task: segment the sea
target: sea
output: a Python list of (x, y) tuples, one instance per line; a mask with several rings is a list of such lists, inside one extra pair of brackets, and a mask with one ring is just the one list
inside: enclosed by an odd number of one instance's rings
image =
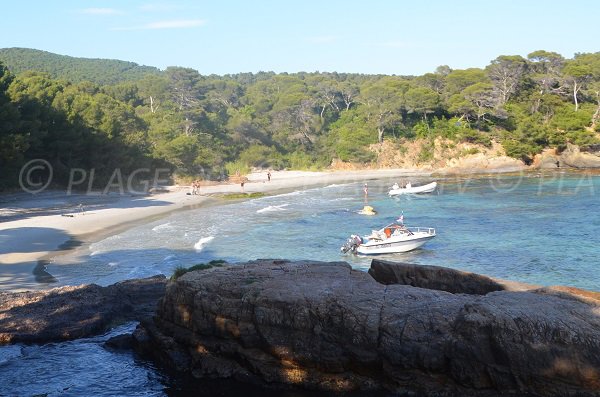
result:
[[(45, 269), (58, 281), (50, 286), (92, 283), (107, 285), (126, 279), (163, 274), (169, 276), (177, 269), (220, 258), (232, 263), (264, 258), (306, 259), (324, 261), (346, 261), (356, 269), (365, 271), (370, 267), (371, 257), (341, 254), (340, 247), (351, 234), (365, 235), (403, 216), (406, 226), (436, 228), (437, 236), (420, 249), (407, 253), (377, 256), (382, 259), (447, 267), (540, 286), (563, 285), (600, 291), (599, 251), (600, 239), (600, 174), (555, 171), (454, 178), (436, 178), (439, 187), (433, 194), (388, 197), (391, 180), (369, 180), (303, 188), (245, 201), (233, 201), (173, 213), (159, 220), (137, 226), (52, 259)], [(205, 383), (191, 387), (190, 382), (159, 371), (150, 363), (128, 352), (116, 352), (103, 347), (103, 342), (111, 336), (130, 331), (136, 326), (132, 322), (98, 337), (40, 346), (14, 345), (0, 348), (0, 396), (45, 395), (49, 396), (112, 395), (145, 396), (234, 395), (237, 385)], [(301, 396), (309, 394), (257, 390), (256, 395)], [(357, 213), (365, 205), (371, 205), (377, 212), (373, 217)], [(413, 186), (435, 180), (428, 178), (410, 178)], [(253, 394), (241, 386), (244, 396)], [(364, 192), (364, 183), (368, 183), (368, 196)]]

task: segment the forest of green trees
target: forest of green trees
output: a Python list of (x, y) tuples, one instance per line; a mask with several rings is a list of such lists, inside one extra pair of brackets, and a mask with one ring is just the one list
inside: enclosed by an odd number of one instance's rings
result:
[(528, 162), (545, 147), (565, 148), (567, 141), (584, 147), (598, 143), (600, 128), (600, 53), (582, 53), (568, 59), (554, 52), (537, 51), (526, 56), (499, 56), (486, 67), (457, 70), (444, 66), (421, 76), (397, 76), (336, 73), (244, 73), (222, 76), (201, 74), (192, 68), (172, 67), (160, 71), (121, 61), (89, 60), (53, 55), (46, 64), (34, 55), (40, 51), (20, 49), (3, 49), (0, 55), (0, 189), (18, 186), (19, 169), (30, 159), (45, 159), (53, 165), (55, 182), (66, 184), (71, 168), (94, 169), (98, 184), (105, 182), (117, 167), (125, 174), (137, 168), (170, 168), (175, 175), (218, 179), (238, 170), (245, 171), (252, 167), (315, 169), (328, 167), (333, 159), (366, 164), (376, 161), (376, 154), (368, 148), (377, 142), (392, 141), (398, 144), (414, 139), (431, 140), (441, 137), (458, 142), (470, 142), (489, 146), (492, 140), (502, 143), (508, 155)]

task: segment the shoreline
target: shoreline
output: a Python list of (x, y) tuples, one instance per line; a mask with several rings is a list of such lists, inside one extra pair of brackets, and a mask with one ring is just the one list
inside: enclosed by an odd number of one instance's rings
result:
[[(241, 185), (232, 182), (200, 186), (200, 195), (190, 195), (190, 186), (171, 186), (168, 190), (145, 195), (85, 194), (68, 195), (64, 192), (50, 191), (37, 196), (29, 196), (20, 201), (12, 195), (0, 196), (0, 290), (15, 291), (35, 290), (51, 288), (56, 280), (45, 268), (53, 259), (70, 253), (110, 236), (165, 217), (173, 213), (212, 205), (220, 207), (229, 201), (214, 195), (242, 192)], [(267, 170), (248, 174), (244, 189), (245, 194), (258, 192), (273, 195), (331, 184), (366, 182), (373, 180), (387, 180), (390, 185), (402, 178), (445, 180), (509, 176), (516, 172), (502, 172), (487, 169), (469, 173), (441, 175), (434, 171), (407, 169), (380, 169), (376, 170), (360, 170), (312, 172), (304, 171), (272, 171), (272, 181), (267, 181)], [(78, 201), (85, 199), (90, 204), (85, 213), (78, 212)], [(560, 173), (586, 173), (590, 170), (561, 169)], [(20, 204), (11, 214), (11, 206), (4, 206), (11, 201)], [(554, 172), (547, 170), (526, 170), (524, 174), (534, 174), (538, 172)], [(15, 218), (4, 222), (6, 212), (9, 218)], [(235, 201), (247, 200), (252, 198), (240, 198)]]
[[(225, 200), (213, 197), (218, 194), (237, 193), (242, 192), (240, 184), (201, 185), (200, 195), (191, 195), (189, 186), (168, 187), (169, 191), (145, 195), (87, 194), (68, 194), (54, 191), (20, 200), (13, 197), (13, 208), (0, 208), (9, 220), (4, 222), (0, 216), (0, 291), (21, 291), (51, 288), (56, 280), (45, 270), (45, 266), (54, 258), (67, 254), (73, 250), (134, 227), (163, 218), (177, 211), (184, 211), (209, 205), (223, 205)], [(426, 178), (431, 176), (431, 172), (405, 169), (385, 169), (379, 170), (311, 172), (299, 171), (273, 171), (271, 181), (267, 181), (266, 171), (249, 174), (244, 187), (244, 193), (278, 194), (290, 191), (334, 183), (353, 183), (377, 179)], [(79, 201), (87, 202), (81, 212)], [(7, 195), (4, 202), (10, 202), (11, 196)]]

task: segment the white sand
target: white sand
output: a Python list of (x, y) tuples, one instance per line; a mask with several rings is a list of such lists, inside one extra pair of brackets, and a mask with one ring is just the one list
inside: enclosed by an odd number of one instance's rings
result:
[[(13, 282), (23, 285), (31, 282), (34, 278), (32, 272), (38, 261), (69, 242), (92, 242), (136, 224), (154, 220), (173, 211), (197, 206), (208, 200), (210, 194), (240, 192), (243, 188), (238, 184), (220, 184), (200, 187), (200, 195), (189, 195), (190, 187), (170, 187), (167, 192), (142, 196), (120, 195), (69, 195), (59, 192), (47, 192), (34, 197), (28, 196), (6, 197), (0, 208), (0, 288), (6, 281), (6, 274), (19, 275)], [(388, 170), (321, 172), (273, 171), (271, 181), (267, 181), (267, 171), (248, 175), (249, 181), (245, 183), (244, 192), (272, 192), (280, 190), (299, 189), (335, 183), (347, 183), (389, 178), (390, 185), (400, 177), (429, 175), (429, 173), (403, 169), (390, 169)], [(81, 208), (79, 202), (85, 204)]]

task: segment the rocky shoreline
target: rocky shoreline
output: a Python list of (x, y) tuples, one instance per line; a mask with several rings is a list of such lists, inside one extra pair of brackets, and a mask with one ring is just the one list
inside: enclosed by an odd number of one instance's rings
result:
[(150, 278), (130, 280), (103, 287), (93, 284), (55, 288), (49, 290), (9, 293), (0, 291), (0, 345), (11, 343), (44, 343), (71, 340), (100, 334), (113, 326), (129, 321), (139, 321), (153, 316), (159, 299), (164, 296), (166, 281), (165, 276), (155, 276)]
[(495, 280), (482, 276), (434, 266), (422, 266), (374, 260), (368, 273), (354, 270), (345, 262), (260, 260), (190, 272), (171, 282), (159, 277), (124, 282), (107, 287), (89, 286), (65, 287), (45, 292), (0, 294), (0, 343), (30, 342), (37, 343), (81, 337), (100, 332), (118, 321), (134, 319), (141, 322), (134, 334), (133, 344), (139, 352), (152, 357), (159, 366), (203, 379), (228, 379), (276, 388), (297, 387), (331, 392), (384, 390), (402, 395), (457, 396), (600, 396), (600, 293), (569, 288), (544, 288)]
[[(136, 332), (138, 340), (163, 364), (200, 378), (228, 378), (265, 385), (289, 385), (318, 390), (339, 391), (384, 389), (397, 393), (416, 393), (420, 395), (477, 396), (521, 395), (565, 396), (570, 395), (591, 396), (600, 394), (600, 309), (596, 295), (590, 299), (549, 289), (517, 290), (483, 277), (431, 267), (428, 273), (415, 272), (415, 266), (373, 261), (372, 273), (381, 275), (387, 272), (387, 286), (364, 272), (352, 270), (347, 263), (297, 262), (264, 260), (188, 273), (169, 285), (153, 322), (145, 322)], [(448, 284), (454, 285), (454, 292), (443, 291)]]

